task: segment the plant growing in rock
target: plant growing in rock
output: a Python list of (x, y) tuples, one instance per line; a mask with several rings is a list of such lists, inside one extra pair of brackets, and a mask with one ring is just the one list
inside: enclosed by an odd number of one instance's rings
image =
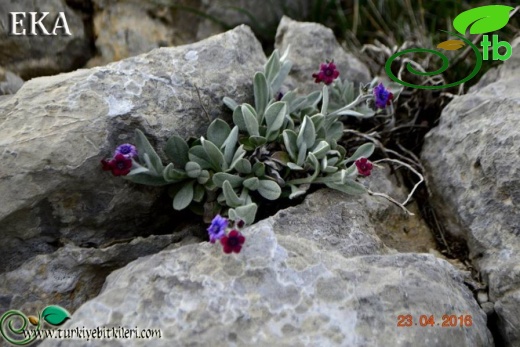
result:
[(294, 90), (283, 94), (279, 91), (292, 66), (291, 62), (275, 51), (264, 66), (264, 70), (254, 75), (254, 106), (247, 103), (239, 104), (226, 96), (223, 101), (233, 112), (233, 126), (220, 119), (212, 121), (205, 136), (187, 141), (175, 135), (168, 140), (163, 152), (170, 162), (164, 166), (161, 159), (140, 130), (136, 130), (136, 150), (128, 145), (120, 146), (112, 160), (102, 162), (105, 169), (136, 183), (152, 185), (170, 185), (169, 192), (173, 199), (173, 208), (177, 210), (188, 208), (203, 215), (206, 222), (210, 222), (215, 215), (222, 214), (232, 220), (253, 224), (257, 210), (263, 199), (276, 200), (282, 197), (294, 198), (305, 194), (311, 184), (320, 184), (350, 194), (361, 194), (367, 191), (364, 185), (357, 181), (358, 176), (368, 176), (373, 166), (367, 159), (375, 149), (372, 143), (363, 144), (351, 155), (347, 157), (347, 149), (338, 144), (345, 130), (341, 116), (371, 117), (381, 110), (373, 106), (391, 103), (392, 94), (381, 85), (374, 89), (375, 82), (356, 91), (352, 83), (342, 82), (338, 77), (339, 73), (332, 62), (322, 64), (318, 73), (313, 75), (317, 83), (324, 82), (323, 89), (300, 97)]

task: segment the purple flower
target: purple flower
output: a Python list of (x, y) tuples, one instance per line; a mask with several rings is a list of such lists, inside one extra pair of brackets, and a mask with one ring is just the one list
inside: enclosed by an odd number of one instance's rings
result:
[(122, 144), (116, 148), (114, 156), (118, 154), (121, 154), (130, 159), (136, 157), (138, 153), (137, 154), (137, 150), (135, 146), (131, 144)]
[(207, 230), (210, 238), (210, 242), (213, 243), (225, 236), (225, 232), (226, 228), (228, 225), (228, 221), (227, 219), (220, 216), (221, 215), (216, 215), (212, 221), (210, 225)]
[(391, 104), (391, 100), (393, 99), (393, 95), (390, 91), (386, 89), (382, 83), (381, 83), (373, 89), (373, 94), (374, 92), (376, 106), (381, 109), (383, 109), (387, 106)]
[(322, 63), (320, 66), (320, 70), (318, 73), (314, 73), (311, 77), (315, 78), (315, 83), (319, 83), (322, 82), (327, 85), (331, 84), (339, 75), (339, 71), (336, 68), (336, 66), (333, 61), (329, 63)]
[(370, 176), (373, 165), (367, 158), (362, 157), (356, 160), (355, 163), (356, 166), (359, 174), (363, 176)]
[(132, 160), (126, 157), (122, 154), (116, 154), (114, 158), (109, 161), (104, 159), (101, 161), (103, 168), (103, 170), (108, 171), (112, 171), (113, 176), (124, 176), (128, 174), (131, 170), (132, 166)]
[(228, 254), (233, 252), (238, 253), (241, 251), (242, 246), (245, 241), (245, 238), (239, 231), (235, 230), (231, 230), (231, 231), (228, 235), (221, 238), (220, 241), (223, 247), (223, 249), (224, 253)]

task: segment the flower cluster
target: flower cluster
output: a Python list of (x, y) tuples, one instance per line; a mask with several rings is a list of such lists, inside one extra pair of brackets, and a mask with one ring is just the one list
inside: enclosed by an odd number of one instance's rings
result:
[(238, 253), (240, 252), (245, 241), (245, 237), (236, 229), (244, 226), (244, 222), (240, 220), (236, 222), (233, 229), (227, 234), (226, 233), (229, 223), (227, 219), (219, 215), (216, 215), (208, 228), (208, 232), (211, 243), (215, 243), (218, 239), (223, 247), (224, 253), (229, 254), (233, 252)]
[(124, 144), (117, 147), (114, 153), (114, 157), (109, 160), (103, 159), (101, 162), (104, 171), (111, 171), (114, 176), (124, 176), (128, 174), (131, 170), (133, 164), (132, 159), (137, 156), (137, 150), (135, 146), (131, 144)]
[[(320, 64), (320, 70), (316, 73), (312, 74), (312, 76), (315, 80), (315, 83), (319, 83), (323, 82), (326, 86), (332, 84), (334, 80), (338, 78), (340, 74), (335, 65), (333, 61), (329, 62), (323, 63)], [(386, 89), (382, 83), (381, 83), (372, 89), (373, 96), (372, 100), (375, 104), (375, 108), (384, 109), (391, 104), (394, 97), (393, 93)], [(339, 81), (339, 85), (341, 85), (342, 81)], [(368, 85), (364, 88), (368, 89)]]
[[(343, 81), (333, 60), (321, 63), (318, 72), (311, 74), (315, 82), (324, 84), (321, 91), (314, 91), (306, 96), (298, 96), (298, 92), (282, 89), (283, 80), (288, 76), (291, 64), (275, 50), (264, 67), (264, 71), (256, 72), (253, 81), (255, 105), (240, 104), (228, 97), (223, 100), (233, 113), (233, 125), (218, 118), (209, 123), (205, 137), (185, 139), (173, 134), (167, 141), (160, 157), (141, 130), (136, 129), (135, 145), (127, 143), (118, 146), (111, 158), (101, 160), (103, 169), (136, 183), (154, 186), (171, 186), (168, 192), (173, 198), (173, 208), (179, 211), (188, 208), (203, 216), (205, 222), (211, 222), (207, 229), (210, 244), (221, 244), (224, 254), (240, 253), (246, 239), (241, 232), (243, 226), (254, 224), (261, 201), (275, 201), (283, 196), (292, 199), (307, 194), (310, 184), (320, 184), (350, 194), (360, 194), (368, 191), (359, 178), (370, 176), (374, 165), (368, 159), (376, 149), (373, 143), (362, 144), (349, 156), (350, 149), (342, 147), (344, 130), (343, 116), (371, 118), (391, 104), (394, 96), (383, 84), (373, 81), (358, 89), (348, 80)], [(390, 107), (383, 113), (392, 113), (394, 108)], [(400, 92), (396, 89), (396, 99)]]

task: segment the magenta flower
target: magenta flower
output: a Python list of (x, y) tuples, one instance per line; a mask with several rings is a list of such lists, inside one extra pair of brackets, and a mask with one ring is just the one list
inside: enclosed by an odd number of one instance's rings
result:
[(374, 92), (376, 106), (381, 109), (383, 109), (387, 106), (391, 104), (391, 100), (393, 100), (393, 95), (390, 91), (386, 89), (382, 83), (381, 83), (373, 89), (373, 94)]
[(221, 245), (222, 243), (224, 253), (228, 254), (233, 252), (238, 253), (241, 251), (242, 246), (245, 242), (245, 238), (239, 231), (235, 230), (231, 230), (229, 234), (225, 236), (220, 239)]
[(228, 221), (226, 218), (219, 216), (221, 215), (216, 215), (213, 219), (210, 225), (207, 230), (210, 238), (210, 242), (215, 244), (216, 240), (218, 240), (222, 239), (225, 235), (225, 231), (228, 225)]
[(126, 157), (131, 159), (137, 156), (137, 150), (135, 146), (131, 144), (122, 144), (116, 148), (115, 153), (114, 155), (121, 154), (122, 154)]
[(356, 166), (359, 174), (363, 176), (370, 176), (373, 165), (367, 158), (362, 157), (356, 160), (355, 163)]
[(101, 160), (102, 166), (103, 166), (103, 170), (108, 171), (112, 171), (113, 176), (124, 176), (128, 174), (131, 170), (132, 166), (132, 159), (126, 157), (122, 154), (116, 154), (114, 158), (109, 161), (105, 160), (106, 159)]
[(314, 73), (311, 77), (315, 78), (315, 83), (318, 83), (322, 82), (327, 85), (329, 85), (339, 76), (339, 72), (336, 68), (336, 66), (333, 61), (329, 63), (322, 63), (320, 66), (320, 70), (318, 73)]

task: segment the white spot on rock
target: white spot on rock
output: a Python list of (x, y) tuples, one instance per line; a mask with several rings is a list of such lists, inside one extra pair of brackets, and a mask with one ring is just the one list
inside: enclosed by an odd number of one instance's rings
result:
[(134, 106), (129, 100), (123, 100), (125, 99), (120, 100), (111, 95), (106, 100), (108, 103), (109, 108), (108, 115), (110, 117), (112, 117), (122, 115), (131, 112)]
[(197, 61), (198, 59), (198, 52), (194, 50), (191, 50), (187, 52), (184, 57), (186, 61)]

